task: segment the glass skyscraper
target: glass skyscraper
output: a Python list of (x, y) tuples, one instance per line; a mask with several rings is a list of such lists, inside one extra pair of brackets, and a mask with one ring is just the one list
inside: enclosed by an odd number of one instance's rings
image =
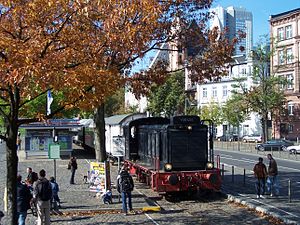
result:
[[(245, 8), (239, 8), (231, 6), (225, 9), (219, 6), (210, 10), (214, 13), (214, 14), (211, 20), (211, 28), (217, 26), (221, 30), (228, 29), (227, 36), (230, 39), (237, 37), (240, 30), (246, 34), (246, 38), (242, 39), (235, 47), (235, 51), (234, 55), (243, 55), (248, 56), (253, 47), (253, 17), (251, 12), (247, 12)], [(243, 46), (244, 50), (241, 50), (240, 46)]]

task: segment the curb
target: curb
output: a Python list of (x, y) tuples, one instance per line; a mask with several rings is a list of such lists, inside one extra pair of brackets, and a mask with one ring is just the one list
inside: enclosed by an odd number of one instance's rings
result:
[(252, 209), (258, 212), (269, 215), (269, 216), (273, 217), (282, 221), (286, 224), (291, 225), (297, 225), (297, 222), (286, 218), (284, 218), (278, 214), (269, 210), (268, 208), (264, 208), (260, 206), (256, 206), (255, 204), (250, 203), (247, 201), (229, 194), (223, 192), (223, 193), (227, 198), (228, 200), (236, 203), (241, 204), (245, 206), (250, 209)]

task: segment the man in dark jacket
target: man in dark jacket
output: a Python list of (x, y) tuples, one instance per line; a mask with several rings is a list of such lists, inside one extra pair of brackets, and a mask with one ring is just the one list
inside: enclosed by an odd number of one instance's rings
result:
[(121, 192), (122, 202), (122, 209), (125, 215), (127, 215), (127, 199), (128, 201), (128, 206), (130, 211), (132, 211), (133, 210), (132, 205), (131, 192), (133, 191), (134, 185), (133, 180), (131, 176), (128, 171), (128, 168), (125, 166), (123, 166), (117, 178), (117, 189), (120, 194)]
[(265, 180), (267, 176), (267, 170), (265, 164), (263, 162), (263, 158), (261, 157), (258, 158), (259, 161), (254, 167), (253, 169), (254, 175), (257, 179), (256, 183), (255, 184), (257, 194), (257, 198), (263, 198), (263, 196), (265, 189)]
[(30, 207), (30, 202), (32, 198), (32, 196), (29, 189), (26, 185), (21, 183), (22, 179), (22, 178), (19, 174), (17, 177), (17, 205), (18, 221), (18, 225), (25, 225), (25, 221), (27, 216), (27, 211)]
[(70, 159), (69, 163), (68, 168), (70, 168), (71, 172), (70, 184), (75, 184), (74, 181), (75, 173), (78, 167), (76, 157), (72, 156)]
[(273, 155), (269, 154), (267, 156), (269, 160), (268, 173), (267, 185), (268, 191), (270, 194), (270, 196), (277, 195), (279, 195), (279, 190), (277, 178), (278, 173), (278, 169), (277, 164), (275, 160), (272, 156)]

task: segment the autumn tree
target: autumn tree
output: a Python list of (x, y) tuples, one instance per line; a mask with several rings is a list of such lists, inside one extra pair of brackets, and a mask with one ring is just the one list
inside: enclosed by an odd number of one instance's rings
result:
[[(201, 50), (201, 54), (194, 60), (190, 60), (186, 66), (191, 72), (191, 79), (195, 82), (214, 76), (221, 76), (223, 71), (222, 66), (228, 61), (233, 50), (233, 46), (236, 40), (225, 40), (218, 30), (208, 31), (203, 25), (207, 17), (206, 10), (211, 6), (211, 1), (198, 0), (190, 1), (181, 0), (173, 1), (156, 1), (152, 0), (122, 1), (113, 0), (105, 1), (93, 1), (79, 0), (75, 1), (55, 0), (16, 1), (12, 0), (0, 0), (0, 89), (1, 93), (0, 112), (4, 119), (6, 128), (6, 134), (0, 137), (6, 141), (8, 206), (9, 225), (17, 224), (16, 201), (16, 181), (18, 161), (16, 146), (17, 133), (20, 125), (31, 122), (47, 120), (67, 109), (75, 108), (95, 110), (96, 136), (102, 146), (95, 149), (98, 154), (97, 159), (101, 161), (105, 160), (104, 131), (104, 99), (112, 94), (127, 82), (131, 82), (131, 87), (138, 93), (146, 93), (150, 83), (163, 83), (167, 68), (163, 65), (141, 75), (136, 75), (126, 80), (132, 64), (136, 59), (144, 56), (147, 52), (160, 47), (162, 43), (178, 40), (184, 42), (185, 38), (194, 34), (187, 34), (184, 29), (174, 29), (174, 22), (176, 27), (183, 27), (188, 23), (196, 18), (200, 28), (196, 33), (195, 43)], [(45, 107), (37, 107), (35, 112), (29, 109), (31, 102), (42, 100), (49, 89), (55, 95), (60, 95), (64, 98), (57, 98), (56, 106), (50, 115), (46, 115)]]

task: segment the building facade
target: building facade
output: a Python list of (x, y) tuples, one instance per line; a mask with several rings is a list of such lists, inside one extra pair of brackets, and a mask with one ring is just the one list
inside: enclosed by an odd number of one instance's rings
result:
[[(228, 70), (228, 75), (224, 77), (217, 82), (208, 82), (201, 84), (197, 84), (197, 90), (198, 108), (201, 108), (205, 106), (209, 106), (211, 104), (217, 104), (221, 106), (225, 104), (227, 100), (231, 97), (235, 85), (239, 82), (235, 79), (243, 79), (242, 84), (245, 88), (249, 89), (253, 85), (252, 76), (252, 72), (253, 64), (252, 60), (244, 56), (234, 57), (234, 61), (231, 65)], [(261, 134), (262, 131), (260, 117), (254, 113), (250, 113), (247, 119), (240, 124), (239, 129), (232, 129), (231, 125), (226, 122), (216, 127), (216, 137), (232, 133), (238, 134), (240, 138), (245, 135), (254, 134)], [(239, 130), (239, 134), (237, 133)]]
[[(239, 32), (244, 32), (247, 36), (239, 42), (236, 46), (234, 55), (243, 55), (247, 57), (250, 53), (253, 47), (253, 18), (252, 13), (248, 11), (244, 8), (231, 6), (225, 9), (219, 6), (210, 10), (215, 14), (211, 20), (211, 27), (218, 27), (222, 31), (227, 27), (227, 37), (230, 39), (236, 38)], [(239, 47), (241, 46), (245, 49), (243, 50)]]
[(300, 41), (300, 8), (293, 10), (270, 16), (270, 31), (272, 43), (271, 47), (274, 53), (271, 58), (271, 73), (277, 76), (282, 76), (288, 80), (288, 84), (283, 86), (287, 102), (285, 106), (286, 110), (281, 114), (277, 120), (273, 121), (273, 138), (285, 138), (293, 140), (298, 139), (300, 128), (300, 72), (299, 63)]

